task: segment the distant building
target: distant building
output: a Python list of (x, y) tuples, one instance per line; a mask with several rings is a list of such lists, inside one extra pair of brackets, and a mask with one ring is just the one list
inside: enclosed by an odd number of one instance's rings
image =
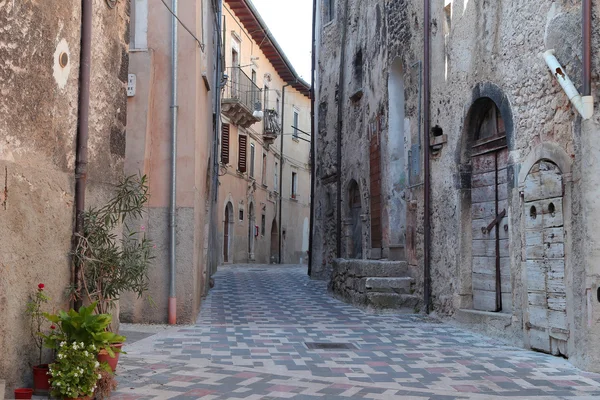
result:
[[(250, 1), (225, 0), (223, 9), (224, 23), (223, 35), (226, 82), (222, 97), (220, 122), (221, 126), (220, 146), (219, 201), (220, 262), (225, 263), (269, 263), (273, 262), (296, 263), (307, 263), (310, 204), (310, 143), (311, 139), (309, 85), (300, 79), (264, 22)], [(283, 134), (283, 156), (281, 145)]]
[[(600, 244), (599, 201), (600, 162), (597, 78), (600, 35), (597, 29), (592, 32), (591, 86), (582, 77), (586, 48), (582, 50), (582, 2), (551, 2), (539, 0), (516, 2), (449, 0), (431, 3), (431, 21), (424, 21), (424, 1), (336, 0), (319, 2), (317, 23), (316, 153), (315, 231), (312, 276), (328, 280), (341, 259), (358, 259), (356, 265), (390, 265), (414, 280), (411, 294), (379, 294), (370, 298), (389, 297), (390, 304), (403, 305), (401, 298), (414, 295), (427, 301), (439, 315), (451, 315), (473, 327), (525, 347), (569, 358), (577, 366), (598, 371), (600, 336)], [(582, 117), (558, 83), (567, 74), (585, 97), (590, 88), (596, 109), (589, 120)], [(550, 70), (541, 54), (553, 48), (561, 66)], [(431, 29), (430, 65), (423, 54), (425, 28)], [(425, 187), (424, 156), (429, 148), (431, 186)], [(374, 288), (348, 288), (347, 299)], [(426, 275), (424, 254), (430, 251), (430, 274)], [(431, 66), (431, 85), (426, 87), (426, 66)], [(432, 296), (423, 297), (430, 275)], [(431, 207), (425, 210), (425, 193), (431, 194)], [(426, 89), (430, 89), (431, 101), (424, 104)], [(424, 224), (425, 214), (431, 216), (430, 228)], [(342, 282), (333, 282), (335, 288), (343, 288)], [(598, 7), (590, 11), (597, 20)]]

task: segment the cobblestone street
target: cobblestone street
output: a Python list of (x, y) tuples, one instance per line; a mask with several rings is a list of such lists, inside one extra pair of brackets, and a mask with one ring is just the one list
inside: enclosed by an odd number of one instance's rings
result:
[[(216, 284), (203, 305), (196, 325), (164, 329), (153, 335), (135, 333), (137, 326), (125, 326), (124, 330), (135, 342), (126, 346), (119, 365), (119, 388), (112, 398), (125, 400), (144, 399), (347, 399), (351, 398), (386, 399), (488, 399), (512, 397), (520, 399), (593, 398), (600, 395), (600, 375), (583, 372), (572, 367), (567, 360), (504, 345), (496, 341), (423, 316), (390, 314), (369, 314), (332, 298), (327, 292), (325, 282), (310, 281), (306, 274), (306, 267), (292, 266), (241, 265), (222, 267), (215, 277)], [(307, 343), (349, 343), (350, 349), (310, 349)]]

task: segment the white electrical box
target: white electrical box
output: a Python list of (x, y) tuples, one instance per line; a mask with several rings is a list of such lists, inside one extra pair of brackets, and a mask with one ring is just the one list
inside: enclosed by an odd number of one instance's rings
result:
[(136, 92), (136, 75), (134, 74), (129, 74), (128, 76), (127, 95), (128, 97), (132, 97), (135, 96)]

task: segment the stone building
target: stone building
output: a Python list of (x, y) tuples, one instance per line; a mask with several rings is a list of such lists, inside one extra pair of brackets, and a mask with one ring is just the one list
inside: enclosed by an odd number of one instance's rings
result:
[(219, 185), (219, 214), (220, 260), (223, 264), (252, 262), (263, 263), (280, 262), (289, 263), (303, 263), (307, 261), (310, 206), (310, 87), (298, 75), (255, 8), (250, 1), (225, 1), (223, 10), (224, 22), (223, 46), (226, 80), (222, 98)]
[[(210, 274), (216, 267), (216, 252), (210, 251), (216, 231), (213, 219), (216, 201), (216, 187), (214, 162), (216, 129), (214, 118), (220, 91), (216, 84), (218, 44), (217, 39), (220, 1), (198, 0), (179, 2), (178, 10), (171, 10), (172, 2), (161, 3), (150, 0), (131, 0), (131, 50), (129, 73), (132, 89), (128, 96), (127, 153), (125, 168), (127, 174), (145, 174), (148, 178), (150, 197), (145, 220), (139, 222), (156, 246), (150, 274), (149, 300), (130, 293), (122, 298), (120, 315), (123, 321), (153, 323), (192, 323), (196, 320), (202, 297), (207, 293)], [(172, 242), (171, 217), (172, 204), (174, 209), (174, 237)], [(173, 36), (177, 37), (175, 66), (173, 57)], [(175, 185), (173, 185), (173, 158), (175, 158)], [(178, 14), (179, 22), (172, 16), (171, 12)], [(175, 260), (170, 259), (171, 252), (175, 252)], [(169, 291), (174, 284), (174, 292)]]
[[(83, 80), (80, 75), (82, 4), (92, 7), (91, 62), (87, 188), (86, 207), (101, 204), (110, 196), (114, 185), (122, 177), (125, 155), (126, 93), (128, 61), (128, 43), (129, 7), (127, 2), (108, 0), (79, 1), (75, 0), (50, 0), (42, 2), (20, 1), (0, 1), (0, 53), (3, 61), (0, 66), (0, 165), (2, 190), (0, 196), (0, 314), (4, 322), (0, 325), (0, 378), (7, 381), (6, 394), (19, 386), (32, 386), (31, 365), (38, 364), (37, 351), (30, 333), (30, 322), (25, 313), (27, 298), (37, 290), (38, 283), (44, 283), (46, 292), (52, 299), (49, 308), (66, 309), (69, 304), (64, 294), (72, 279), (69, 255), (74, 226), (75, 204), (75, 167), (78, 124), (85, 125), (80, 119), (79, 89)], [(48, 363), (50, 354), (45, 353), (43, 361)]]
[[(557, 81), (569, 76), (580, 92), (585, 90), (582, 74), (582, 2), (546, 1), (507, 2), (452, 0), (431, 3), (431, 21), (424, 21), (424, 1), (335, 0), (319, 2), (317, 25), (316, 103), (315, 108), (316, 155), (315, 230), (311, 276), (328, 280), (333, 272), (351, 274), (354, 270), (336, 259), (362, 259), (358, 263), (373, 273), (390, 270), (395, 278), (401, 272), (415, 282), (411, 290), (423, 299), (426, 280), (424, 253), (430, 254), (431, 297), (425, 299), (436, 313), (453, 317), (476, 328), (525, 347), (567, 357), (577, 366), (598, 371), (600, 322), (600, 271), (598, 265), (600, 223), (593, 217), (599, 210), (598, 195), (600, 145), (596, 139), (600, 115), (597, 111), (588, 120), (581, 117)], [(430, 76), (425, 76), (424, 39), (427, 25), (430, 29)], [(561, 67), (550, 71), (542, 54), (553, 48)], [(424, 162), (426, 149), (430, 155), (430, 185), (425, 187)], [(596, 107), (598, 73), (591, 74), (591, 91)], [(425, 212), (430, 216), (430, 244), (425, 248)], [(592, 55), (597, 53), (600, 34), (594, 26)], [(592, 58), (592, 71), (600, 71), (599, 58)], [(425, 190), (430, 191), (430, 208), (425, 210)], [(600, 5), (591, 9), (594, 18), (599, 18)], [(431, 91), (430, 103), (425, 103), (426, 88)], [(369, 291), (369, 287), (355, 287), (347, 290)], [(373, 269), (379, 263), (386, 268)]]

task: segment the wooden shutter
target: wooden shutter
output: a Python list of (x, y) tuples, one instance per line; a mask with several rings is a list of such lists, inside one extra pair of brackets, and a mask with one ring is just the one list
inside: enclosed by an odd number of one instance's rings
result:
[(230, 128), (229, 124), (222, 124), (222, 133), (221, 156), (221, 162), (224, 164), (228, 164), (230, 160), (229, 154), (230, 136)]
[(247, 169), (247, 137), (243, 135), (239, 135), (239, 147), (238, 170), (243, 173), (245, 173)]

